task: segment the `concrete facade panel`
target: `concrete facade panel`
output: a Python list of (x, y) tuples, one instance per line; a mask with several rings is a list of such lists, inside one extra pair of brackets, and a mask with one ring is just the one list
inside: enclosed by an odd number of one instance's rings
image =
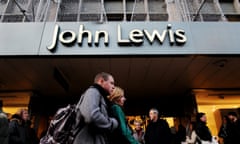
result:
[(44, 25), (44, 23), (0, 23), (0, 55), (38, 55), (39, 48)]

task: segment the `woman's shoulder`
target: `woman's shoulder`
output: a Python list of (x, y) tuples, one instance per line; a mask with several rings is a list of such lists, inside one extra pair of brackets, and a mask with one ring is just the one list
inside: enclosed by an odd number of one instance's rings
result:
[(115, 104), (113, 104), (112, 107), (112, 109), (120, 111), (118, 110), (122, 110), (122, 109), (119, 105)]
[(119, 105), (115, 104), (114, 103), (111, 107), (112, 111), (114, 115), (120, 115), (118, 116), (122, 115), (120, 116), (125, 115), (122, 109)]

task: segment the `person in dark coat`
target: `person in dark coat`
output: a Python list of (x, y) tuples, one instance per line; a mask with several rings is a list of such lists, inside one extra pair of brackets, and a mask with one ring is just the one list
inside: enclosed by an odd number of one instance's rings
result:
[(171, 142), (171, 132), (168, 124), (167, 121), (163, 120), (164, 119), (159, 119), (159, 113), (157, 109), (153, 108), (151, 108), (149, 113), (150, 121), (148, 125), (147, 126), (144, 138), (145, 140), (145, 144), (170, 144)]
[(29, 138), (30, 144), (39, 144), (40, 140), (37, 136), (37, 134), (34, 128), (31, 127), (32, 122), (29, 120), (26, 122), (27, 129), (29, 136)]
[(111, 107), (111, 113), (118, 121), (119, 125), (117, 129), (110, 135), (111, 139), (111, 144), (139, 144), (137, 140), (133, 137), (132, 132), (130, 128), (127, 123), (125, 115), (123, 111), (123, 106), (125, 102), (126, 98), (125, 98), (123, 89), (122, 89), (119, 87), (115, 87), (114, 92), (108, 97), (111, 102), (113, 102), (112, 106)]
[(196, 120), (196, 133), (198, 137), (199, 137), (201, 141), (206, 142), (207, 142), (211, 143), (212, 141), (212, 135), (209, 129), (206, 124), (207, 124), (207, 121), (206, 114), (201, 112), (199, 113), (197, 113)]
[(26, 121), (28, 120), (28, 114), (27, 110), (23, 109), (21, 109), (21, 110), (12, 116), (12, 117), (9, 124), (9, 144), (29, 144), (28, 137), (28, 129)]
[(178, 129), (176, 133), (176, 138), (175, 136), (176, 140), (175, 138), (175, 144), (182, 144), (180, 143), (185, 142), (186, 138), (186, 128), (181, 124), (179, 124), (178, 127)]
[(2, 108), (3, 104), (1, 100), (0, 102), (0, 144), (8, 144), (8, 126), (9, 128), (8, 124), (9, 126), (7, 115), (3, 112)]
[(82, 96), (83, 97), (80, 106), (80, 111), (81, 112), (77, 113), (77, 118), (79, 117), (83, 117), (85, 124), (83, 128), (79, 132), (74, 140), (73, 144), (108, 144), (108, 140), (109, 140), (108, 134), (118, 127), (118, 123), (116, 119), (112, 117), (109, 117), (109, 109), (110, 109), (109, 105), (110, 103), (106, 96), (110, 95), (113, 91), (115, 86), (114, 85), (114, 81), (113, 77), (109, 73), (101, 72), (95, 76), (94, 83), (93, 85), (88, 88)]
[(145, 131), (142, 127), (141, 124), (142, 126), (142, 120), (140, 119), (135, 119), (134, 122), (135, 129), (134, 127), (133, 132), (133, 136), (140, 144), (144, 144), (145, 143), (144, 139)]
[(237, 113), (235, 112), (229, 112), (228, 115), (229, 120), (230, 118), (230, 123), (228, 125), (228, 140), (230, 144), (240, 144), (240, 121), (238, 117), (237, 118)]
[(37, 136), (34, 130), (34, 129), (31, 128), (31, 122), (29, 118), (29, 115), (28, 110), (23, 108), (24, 109), (19, 109), (19, 111), (15, 114), (12, 117), (9, 124), (9, 144), (39, 144)]
[(222, 140), (220, 141), (223, 141), (224, 144), (231, 144), (231, 140), (229, 138), (229, 130), (230, 124), (231, 124), (229, 119), (228, 116), (224, 116), (222, 120), (222, 124), (218, 133), (218, 137)]

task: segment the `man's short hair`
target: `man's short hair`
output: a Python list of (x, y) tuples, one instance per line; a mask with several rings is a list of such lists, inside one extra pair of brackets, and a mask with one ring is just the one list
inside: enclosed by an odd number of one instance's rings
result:
[(101, 72), (97, 74), (94, 79), (94, 83), (95, 83), (101, 78), (103, 78), (106, 82), (108, 80), (110, 76), (113, 76), (110, 74), (105, 72)]
[(206, 115), (206, 113), (200, 112), (198, 114), (197, 112), (196, 119), (197, 121), (201, 121), (200, 120), (204, 115)]
[(228, 115), (231, 115), (237, 117), (237, 113), (235, 112), (229, 112)]

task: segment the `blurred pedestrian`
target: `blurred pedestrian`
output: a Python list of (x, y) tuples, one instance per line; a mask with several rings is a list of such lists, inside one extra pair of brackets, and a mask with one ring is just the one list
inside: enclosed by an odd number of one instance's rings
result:
[(222, 119), (222, 124), (218, 133), (218, 137), (220, 138), (221, 144), (231, 144), (230, 142), (231, 140), (229, 138), (229, 129), (230, 121), (228, 117), (229, 116), (224, 116)]
[(171, 132), (168, 124), (166, 120), (160, 119), (159, 118), (159, 113), (157, 109), (155, 108), (151, 108), (149, 112), (150, 121), (148, 125), (147, 126), (144, 138), (145, 142), (145, 144), (170, 144), (171, 142)]
[(218, 143), (216, 139), (214, 138), (216, 137), (213, 137), (210, 130), (207, 125), (207, 118), (205, 113), (201, 112), (199, 112), (198, 114), (197, 112), (196, 121), (197, 122), (196, 129), (197, 139), (199, 139), (200, 140), (202, 144), (216, 144)]
[(12, 117), (9, 124), (9, 144), (30, 144), (30, 139), (29, 137), (27, 121), (29, 120), (29, 116), (28, 111), (27, 109), (19, 109)]
[(186, 138), (186, 128), (181, 124), (179, 124), (178, 127), (176, 134), (175, 140), (175, 144), (182, 144), (180, 143), (185, 142)]
[(188, 133), (187, 133), (185, 142), (182, 144), (200, 144), (200, 141), (197, 141), (196, 127), (196, 123), (194, 122), (190, 122), (189, 127)]
[(3, 103), (1, 99), (0, 102), (0, 144), (8, 144), (8, 132), (9, 124), (7, 116), (3, 111), (2, 109), (3, 105)]
[(240, 144), (240, 121), (238, 117), (236, 112), (229, 112), (228, 115), (228, 119), (229, 117), (230, 122), (228, 126), (228, 139), (230, 142), (228, 143), (235, 144)]
[(134, 123), (133, 136), (140, 144), (144, 144), (144, 138), (145, 132), (143, 128), (142, 127), (142, 120), (136, 119), (135, 118)]

